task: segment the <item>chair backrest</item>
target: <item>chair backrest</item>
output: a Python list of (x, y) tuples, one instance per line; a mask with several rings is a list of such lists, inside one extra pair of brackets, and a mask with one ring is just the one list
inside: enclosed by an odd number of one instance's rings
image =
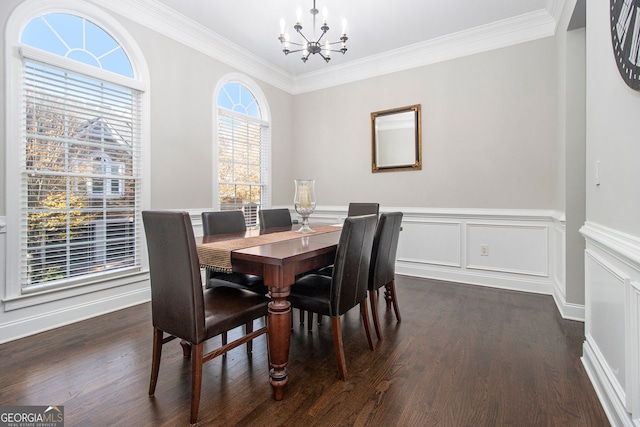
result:
[(154, 326), (165, 332), (195, 344), (202, 342), (205, 338), (204, 310), (202, 284), (195, 240), (189, 214), (185, 212), (151, 211), (143, 211), (142, 215), (148, 248), (151, 285), (152, 311), (152, 321)]
[(242, 211), (236, 210), (231, 210), (229, 211), (224, 211), (202, 212), (203, 235), (207, 235), (222, 234), (246, 231), (246, 226), (244, 214)]
[(339, 316), (363, 301), (367, 296), (369, 267), (377, 219), (376, 215), (366, 215), (346, 218), (343, 227), (337, 249), (333, 270), (330, 308), (332, 316)]
[(292, 225), (292, 221), (290, 211), (286, 207), (281, 209), (261, 209), (259, 212), (259, 221), (261, 229), (277, 227), (284, 227)]
[(395, 276), (395, 266), (397, 249), (403, 214), (400, 212), (393, 212), (391, 213), (383, 213), (380, 217), (377, 227), (374, 239), (370, 266), (369, 281), (369, 289), (374, 290), (391, 282)]
[(378, 217), (379, 211), (379, 203), (350, 203), (348, 207), (348, 211), (347, 216), (351, 217), (352, 216), (356, 216), (374, 214)]

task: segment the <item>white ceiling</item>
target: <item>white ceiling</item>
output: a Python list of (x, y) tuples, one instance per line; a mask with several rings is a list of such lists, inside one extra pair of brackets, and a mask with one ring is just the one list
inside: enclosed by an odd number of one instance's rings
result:
[(150, 28), (264, 82), (293, 94), (311, 91), (492, 50), (554, 35), (566, 0), (402, 0), (380, 1), (348, 0), (317, 0), (316, 8), (328, 8), (329, 41), (336, 41), (340, 36), (343, 18), (347, 21), (348, 49), (345, 55), (334, 53), (328, 65), (317, 54), (304, 63), (300, 59), (300, 53), (284, 55), (279, 40), (280, 20), (284, 19), (292, 40), (296, 35), (293, 29), (297, 7), (302, 10), (303, 32), (308, 35), (312, 33), (311, 16), (312, 0), (89, 0)]
[(311, 15), (309, 11), (313, 5), (313, 0), (156, 0), (264, 60), (294, 77), (311, 72), (324, 70), (375, 55), (472, 29), (486, 26), (542, 12), (552, 14), (558, 0), (395, 0), (391, 1), (337, 0), (317, 0), (316, 6), (320, 11), (320, 20), (324, 6), (328, 9), (329, 41), (337, 41), (342, 30), (342, 20), (347, 20), (348, 51), (345, 55), (334, 53), (330, 62), (326, 63), (317, 55), (312, 55), (306, 63), (301, 62), (299, 54), (284, 55), (278, 38), (280, 30), (280, 21), (283, 17), (292, 40), (297, 36), (293, 28), (297, 7), (302, 10), (303, 33), (309, 37), (312, 35)]

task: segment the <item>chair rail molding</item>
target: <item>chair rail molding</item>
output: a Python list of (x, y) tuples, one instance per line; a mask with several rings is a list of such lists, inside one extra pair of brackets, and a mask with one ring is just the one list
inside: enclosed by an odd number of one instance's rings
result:
[[(565, 278), (565, 243), (565, 213), (551, 210), (485, 209), (456, 209), (413, 207), (381, 207), (380, 212), (402, 211), (404, 213), (397, 257), (396, 273), (420, 277), (536, 293), (552, 295), (560, 313), (565, 318), (584, 321), (584, 306), (566, 302)], [(318, 206), (310, 218), (313, 223), (341, 223), (346, 216), (346, 206)], [(297, 217), (295, 211), (290, 207), (293, 219)]]
[(580, 230), (586, 240), (585, 261), (585, 336), (582, 361), (612, 425), (625, 426), (640, 426), (640, 238), (588, 221)]
[[(564, 277), (564, 214), (553, 210), (469, 209), (453, 209), (410, 207), (383, 207), (380, 213), (398, 211), (404, 213), (398, 249), (396, 270), (398, 274), (551, 295), (563, 317), (584, 321), (584, 307), (566, 303)], [(149, 300), (148, 275), (136, 283), (119, 287), (120, 292), (102, 290), (68, 299), (19, 308), (20, 301), (6, 301), (17, 309), (8, 311), (4, 301), (0, 315), (0, 342), (18, 338), (105, 312)], [(348, 214), (346, 206), (318, 206), (310, 218), (312, 223), (325, 224), (342, 223)], [(201, 213), (212, 208), (182, 209), (189, 212), (196, 237), (202, 234)], [(272, 208), (289, 208), (294, 220), (299, 218), (292, 206), (281, 205)], [(3, 281), (6, 258), (5, 252), (0, 265)], [(0, 221), (0, 240), (4, 242), (3, 226)], [(0, 247), (6, 252), (4, 243)]]

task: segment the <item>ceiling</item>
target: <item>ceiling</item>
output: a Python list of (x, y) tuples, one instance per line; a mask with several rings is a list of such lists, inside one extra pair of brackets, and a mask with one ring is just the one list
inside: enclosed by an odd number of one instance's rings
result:
[(301, 8), (303, 31), (309, 38), (313, 34), (309, 10), (313, 7), (313, 0), (187, 0), (154, 0), (177, 13), (176, 18), (187, 18), (234, 44), (239, 50), (250, 52), (293, 78), (310, 73), (326, 71), (333, 67), (346, 66), (352, 63), (454, 35), (499, 25), (505, 25), (512, 20), (522, 26), (532, 16), (553, 16), (559, 0), (395, 0), (391, 1), (337, 0), (317, 0), (316, 6), (320, 11), (320, 18), (324, 7), (328, 9), (329, 41), (337, 41), (342, 30), (342, 19), (347, 21), (348, 50), (346, 54), (333, 53), (328, 64), (317, 55), (312, 55), (305, 64), (300, 59), (300, 53), (285, 56), (278, 40), (281, 19), (285, 19), (286, 27), (292, 41), (297, 37), (293, 28), (297, 8)]

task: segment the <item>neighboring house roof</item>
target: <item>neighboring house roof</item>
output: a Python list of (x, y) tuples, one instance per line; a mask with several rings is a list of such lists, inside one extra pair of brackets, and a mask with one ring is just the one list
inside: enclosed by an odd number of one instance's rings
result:
[(103, 141), (118, 146), (130, 148), (131, 144), (127, 139), (123, 138), (121, 134), (109, 121), (109, 120), (103, 117), (97, 117), (87, 121), (85, 125), (76, 133), (75, 137), (91, 140)]

